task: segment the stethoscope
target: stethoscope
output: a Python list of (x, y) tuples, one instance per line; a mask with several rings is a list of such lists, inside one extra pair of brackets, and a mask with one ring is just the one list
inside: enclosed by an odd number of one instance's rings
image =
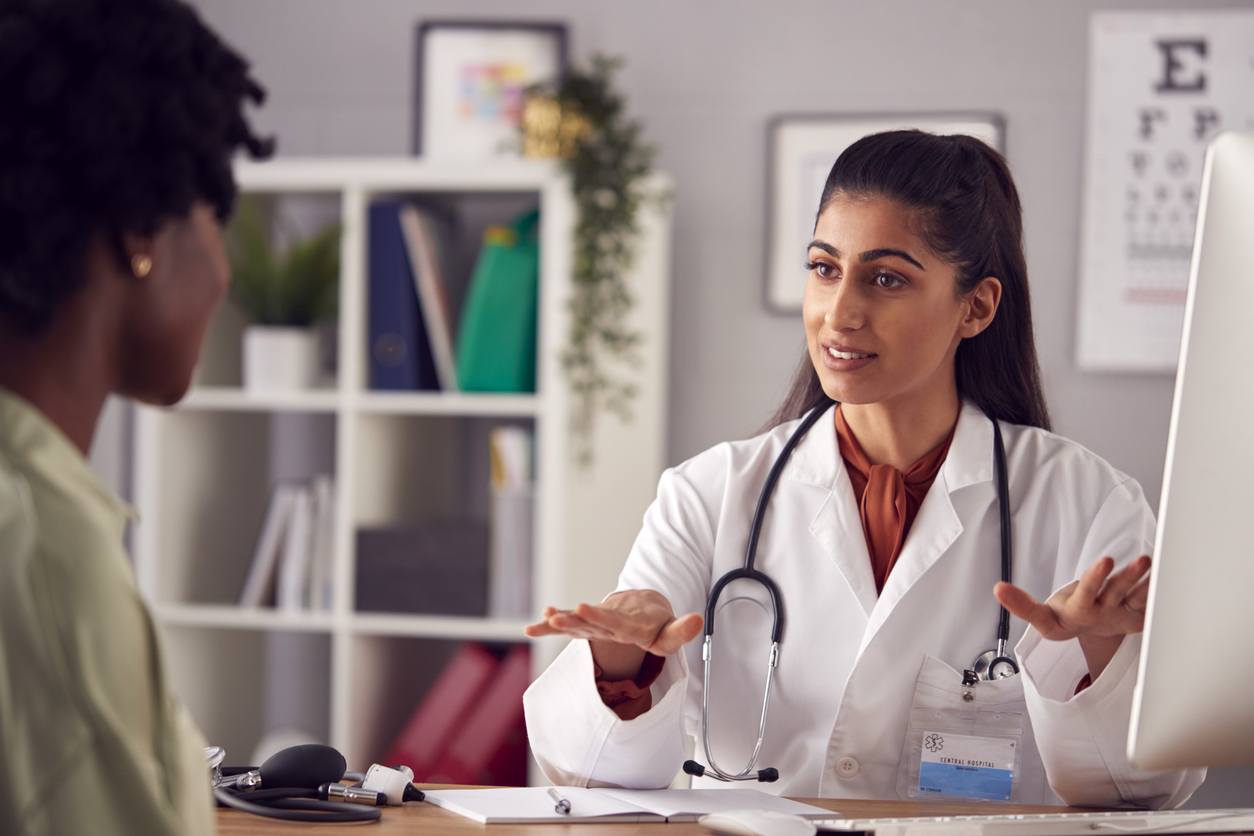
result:
[[(764, 482), (750, 527), (747, 550), (743, 567), (727, 572), (713, 586), (706, 606), (703, 649), (704, 681), (702, 704), (703, 742), (708, 768), (693, 760), (686, 761), (683, 770), (690, 775), (711, 777), (725, 782), (747, 780), (770, 782), (778, 780), (778, 770), (772, 767), (753, 772), (763, 742), (774, 672), (779, 660), (779, 649), (784, 623), (782, 598), (778, 588), (769, 576), (754, 568), (757, 545), (767, 505), (785, 463), (803, 436), (829, 408), (829, 404), (818, 406), (807, 415), (789, 438), (773, 464)], [(730, 773), (719, 767), (714, 760), (710, 741), (709, 700), (715, 615), (720, 595), (729, 583), (742, 579), (759, 583), (769, 592), (773, 607), (773, 618), (766, 684), (762, 703), (757, 740), (750, 761), (739, 773)], [(995, 472), (1000, 522), (1001, 581), (1011, 581), (1011, 519), (1007, 478), (1006, 457), (998, 420), (990, 418), (994, 429)], [(975, 679), (994, 680), (1016, 675), (1019, 671), (1017, 664), (1006, 652), (1009, 634), (1009, 614), (1003, 606), (1000, 610), (996, 647), (979, 655), (965, 674), (964, 683), (970, 685)]]

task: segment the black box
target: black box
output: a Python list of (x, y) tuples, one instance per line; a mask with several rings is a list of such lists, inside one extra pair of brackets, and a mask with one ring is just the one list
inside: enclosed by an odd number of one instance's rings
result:
[(356, 536), (356, 610), (366, 612), (416, 613), (483, 617), (487, 614), (489, 531), (486, 523), (454, 519), (433, 521), (415, 526), (359, 529)]

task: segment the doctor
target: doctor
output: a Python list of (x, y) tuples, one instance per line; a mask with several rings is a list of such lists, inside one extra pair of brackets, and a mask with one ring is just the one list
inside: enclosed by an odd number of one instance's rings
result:
[[(843, 153), (828, 176), (808, 254), (804, 317), (808, 351), (784, 405), (763, 435), (719, 445), (664, 473), (615, 592), (600, 604), (547, 610), (527, 634), (576, 638), (525, 695), (530, 744), (547, 777), (559, 784), (661, 787), (671, 783), (695, 738), (698, 759), (735, 774), (753, 757), (761, 717), (774, 605), (762, 584), (737, 579), (719, 597), (710, 681), (704, 681), (701, 616), (715, 581), (743, 564), (751, 519), (766, 476), (803, 415), (821, 413), (786, 461), (765, 514), (754, 565), (779, 586), (785, 620), (758, 766), (778, 769), (779, 781), (747, 786), (799, 797), (993, 799), (1032, 804), (1176, 806), (1200, 784), (1205, 771), (1146, 774), (1125, 760), (1126, 732), (1145, 604), (1154, 519), (1138, 484), (1080, 446), (1050, 433), (1033, 340), (1019, 197), (1003, 158), (977, 139), (902, 131), (865, 137)], [(1009, 636), (1020, 674), (975, 682), (965, 671), (995, 643), (1001, 604), (1016, 616)], [(1004, 440), (1012, 537), (1011, 583), (1002, 582), (994, 419)], [(728, 786), (700, 777), (693, 786)], [(707, 722), (711, 752), (702, 751)]]

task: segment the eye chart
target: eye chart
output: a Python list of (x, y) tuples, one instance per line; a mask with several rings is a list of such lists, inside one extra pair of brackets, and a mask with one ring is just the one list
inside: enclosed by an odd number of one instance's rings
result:
[(1091, 20), (1086, 162), (1081, 248), (1077, 363), (1086, 371), (1173, 372), (1176, 368), (1206, 145), (1220, 129), (1254, 131), (1254, 12), (1169, 13), (1096, 13)]

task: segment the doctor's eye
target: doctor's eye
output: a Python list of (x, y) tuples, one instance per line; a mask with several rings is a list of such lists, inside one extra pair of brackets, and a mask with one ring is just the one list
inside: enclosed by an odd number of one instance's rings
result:
[(814, 272), (821, 278), (826, 279), (832, 279), (837, 277), (837, 269), (833, 265), (823, 262), (807, 261), (806, 266), (807, 271)]
[(874, 285), (879, 288), (886, 289), (893, 289), (904, 286), (908, 283), (905, 280), (893, 273), (881, 272), (875, 274), (872, 280)]

